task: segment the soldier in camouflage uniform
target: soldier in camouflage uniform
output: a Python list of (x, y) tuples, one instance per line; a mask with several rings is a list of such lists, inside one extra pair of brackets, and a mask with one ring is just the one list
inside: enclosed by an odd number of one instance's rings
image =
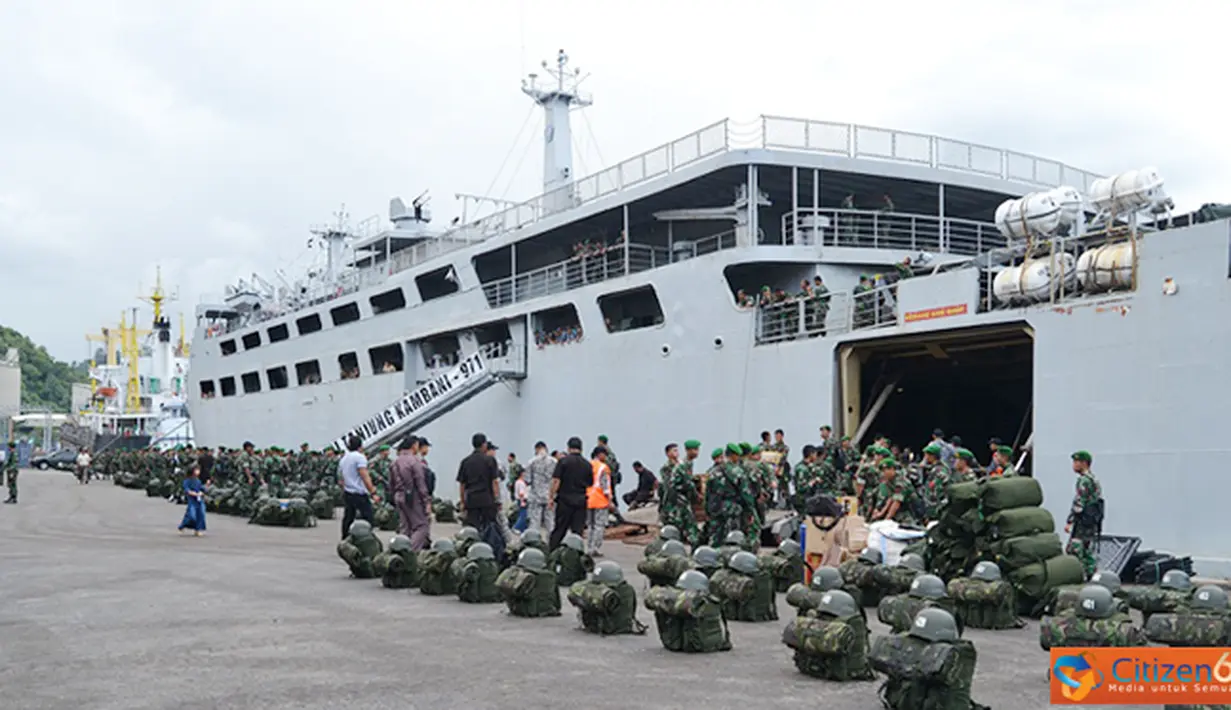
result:
[(18, 491), (17, 487), (17, 483), (19, 471), (18, 452), (14, 441), (9, 441), (7, 445), (7, 449), (3, 466), (4, 476), (8, 491), (8, 497), (4, 502), (10, 504), (16, 504)]
[(1078, 558), (1082, 562), (1087, 579), (1095, 572), (1097, 565), (1095, 551), (1098, 538), (1101, 533), (1104, 503), (1101, 490), (1101, 486), (1090, 470), (1093, 456), (1087, 451), (1081, 450), (1072, 454), (1072, 469), (1077, 476), (1075, 496), (1065, 529), (1071, 536), (1066, 548), (1066, 553)]
[(369, 471), (378, 496), (384, 501), (386, 496), (392, 462), (390, 458), (391, 446), (383, 445), (378, 448), (376, 456), (372, 458), (369, 464)]
[(815, 446), (810, 444), (804, 446), (802, 453), (804, 458), (793, 467), (795, 493), (792, 499), (793, 508), (802, 516), (805, 512), (806, 503), (808, 498), (824, 491), (821, 467), (818, 458), (818, 452)]
[(882, 462), (890, 455), (890, 451), (885, 447), (873, 444), (866, 450), (858, 465), (854, 478), (854, 489), (855, 495), (859, 500), (859, 511), (861, 516), (868, 518), (876, 509), (876, 492), (881, 478), (880, 471)]
[(1011, 477), (1017, 475), (1015, 470), (1011, 462), (1013, 453), (1012, 447), (1005, 445), (998, 445), (993, 458), (993, 466), (988, 468), (988, 477)]
[(779, 507), (790, 508), (791, 494), (791, 468), (789, 462), (790, 446), (785, 443), (783, 429), (777, 429), (774, 433), (774, 441), (768, 448), (781, 454), (780, 463), (775, 473), (776, 477), (776, 503)]
[(708, 529), (711, 545), (717, 547), (723, 544), (729, 532), (742, 531), (746, 524), (748, 510), (755, 510), (755, 502), (747, 480), (739, 463), (741, 449), (738, 444), (729, 443), (726, 448), (727, 461), (712, 468), (706, 487), (706, 508), (709, 518)]
[(854, 302), (853, 317), (853, 328), (857, 329), (871, 326), (875, 323), (876, 315), (876, 295), (873, 291), (872, 281), (867, 274), (860, 274), (858, 283), (853, 289), (852, 294)]
[(978, 464), (973, 452), (964, 448), (957, 449), (954, 468), (950, 482), (955, 483), (971, 482), (977, 480), (977, 474), (974, 467)]
[(922, 492), (927, 520), (934, 520), (938, 518), (940, 509), (947, 503), (947, 488), (951, 480), (951, 473), (949, 469), (940, 459), (944, 448), (939, 444), (934, 442), (927, 445), (923, 450), (924, 460), (921, 470), (924, 489)]
[(664, 526), (671, 525), (676, 527), (685, 541), (694, 547), (701, 544), (700, 533), (694, 516), (694, 506), (699, 498), (693, 471), (693, 462), (698, 454), (700, 442), (694, 439), (685, 441), (686, 459), (681, 462), (678, 456), (678, 447), (674, 444), (670, 444), (666, 447), (667, 463), (663, 468), (664, 473), (659, 487), (660, 497), (660, 520)]
[(761, 517), (759, 513), (759, 502), (763, 493), (762, 483), (759, 469), (751, 458), (753, 447), (749, 442), (740, 442), (739, 447), (739, 455), (737, 462), (739, 466), (740, 474), (744, 479), (745, 485), (751, 496), (751, 501), (745, 501), (743, 521), (739, 529), (744, 532), (746, 539), (760, 541)]
[(914, 524), (913, 506), (916, 493), (914, 488), (905, 476), (898, 476), (897, 463), (894, 459), (888, 458), (880, 462), (881, 480), (874, 494), (871, 521), (893, 519), (899, 523)]
[(757, 502), (756, 506), (757, 516), (756, 530), (759, 530), (765, 519), (773, 492), (775, 481), (773, 468), (766, 462), (761, 460), (761, 446), (750, 446), (750, 451), (747, 455), (746, 467), (757, 485)]

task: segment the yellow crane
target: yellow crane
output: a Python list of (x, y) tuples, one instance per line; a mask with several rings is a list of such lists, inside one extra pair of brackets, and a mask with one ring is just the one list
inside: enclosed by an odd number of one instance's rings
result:
[(139, 358), (140, 354), (139, 338), (150, 334), (150, 330), (136, 328), (137, 309), (133, 307), (132, 312), (133, 325), (128, 325), (126, 312), (122, 312), (120, 326), (122, 351), (126, 362), (128, 374), (125, 391), (126, 396), (125, 413), (134, 413), (140, 410)]
[(162, 319), (162, 310), (163, 304), (173, 302), (178, 300), (178, 291), (175, 293), (168, 293), (164, 290), (161, 279), (161, 269), (159, 265), (156, 269), (156, 283), (153, 291), (148, 295), (138, 296), (139, 300), (152, 304), (153, 310), (154, 322), (159, 323)]

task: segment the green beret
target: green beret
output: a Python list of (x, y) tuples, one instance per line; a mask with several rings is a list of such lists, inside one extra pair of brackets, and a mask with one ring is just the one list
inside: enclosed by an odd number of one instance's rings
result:
[(892, 451), (886, 447), (878, 446), (874, 448), (873, 453), (877, 455), (888, 456), (892, 456)]
[(963, 448), (959, 448), (956, 453), (958, 458), (970, 462), (975, 460), (975, 455), (970, 450)]
[(310, 444), (307, 442), (303, 442), (302, 444), (301, 442), (301, 447), (310, 448)]
[(689, 439), (684, 442), (684, 449), (699, 449), (701, 445), (701, 442), (695, 439)]
[(378, 448), (378, 452), (381, 452), (386, 451), (391, 449), (391, 445), (383, 445)]
[(929, 454), (940, 455), (942, 452), (942, 448), (939, 444), (935, 443), (930, 443), (922, 450), (924, 454)]
[(848, 436), (843, 436), (841, 439), (841, 441), (850, 441), (852, 437)]
[(726, 453), (733, 455), (738, 456), (742, 454), (742, 450), (739, 444), (733, 443), (728, 443), (726, 447)]
[(749, 455), (754, 452), (754, 447), (750, 443), (746, 442), (741, 442), (739, 445), (742, 455)]
[(896, 460), (892, 458), (883, 459), (879, 467), (883, 469), (888, 468), (896, 468), (897, 464)]
[(1009, 456), (1013, 455), (1013, 450), (1011, 446), (1002, 445), (997, 448), (997, 452), (1004, 455)]
[(712, 450), (711, 455), (712, 458), (720, 458), (723, 454), (723, 448), (716, 448)]
[(1087, 464), (1092, 463), (1092, 455), (1088, 451), (1080, 450), (1073, 453), (1071, 458), (1076, 461), (1081, 461), (1087, 463)]
[(831, 425), (827, 424), (820, 426), (820, 429), (828, 429), (832, 431), (832, 429)]
[(604, 434), (600, 434), (597, 438), (599, 442), (607, 443), (608, 441), (608, 437)]
[(761, 288), (762, 293), (763, 292), (768, 291), (771, 291), (771, 288), (767, 285), (766, 285)]

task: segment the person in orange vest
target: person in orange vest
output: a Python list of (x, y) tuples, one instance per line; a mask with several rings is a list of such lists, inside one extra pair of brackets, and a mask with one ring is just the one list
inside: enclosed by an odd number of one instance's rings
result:
[(601, 445), (592, 450), (591, 465), (593, 474), (592, 485), (586, 490), (587, 508), (587, 552), (592, 557), (601, 557), (600, 549), (603, 542), (607, 525), (609, 512), (614, 509), (611, 471), (606, 462), (608, 454), (607, 449)]

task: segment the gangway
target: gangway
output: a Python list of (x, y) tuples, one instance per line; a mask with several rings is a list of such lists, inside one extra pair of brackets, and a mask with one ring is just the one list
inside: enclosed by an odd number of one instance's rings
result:
[(340, 451), (347, 451), (346, 442), (352, 435), (361, 437), (365, 449), (394, 441), (412, 431), (421, 429), (468, 401), (498, 382), (524, 378), (524, 367), (516, 368), (496, 366), (479, 351), (461, 360), (458, 365), (404, 393), (398, 400), (350, 430), (331, 444)]

